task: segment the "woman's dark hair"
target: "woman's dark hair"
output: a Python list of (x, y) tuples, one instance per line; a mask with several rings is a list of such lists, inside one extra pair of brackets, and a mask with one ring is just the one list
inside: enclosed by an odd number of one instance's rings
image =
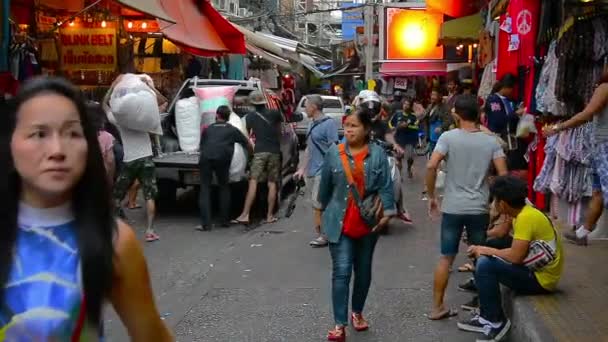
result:
[(0, 240), (0, 306), (4, 301), (4, 288), (9, 276), (18, 229), (17, 223), (19, 202), (21, 195), (21, 180), (14, 166), (13, 158), (10, 152), (10, 141), (15, 129), (18, 118), (18, 111), (25, 102), (44, 94), (56, 94), (71, 100), (78, 110), (88, 148), (85, 171), (73, 190), (72, 205), (75, 218), (75, 229), (80, 255), (87, 316), (91, 324), (98, 326), (100, 322), (102, 305), (111, 289), (113, 273), (113, 237), (116, 230), (116, 221), (113, 215), (111, 199), (101, 152), (96, 132), (87, 113), (87, 108), (79, 90), (67, 81), (59, 78), (36, 78), (26, 83), (21, 89), (14, 100), (14, 105), (9, 112), (1, 116), (5, 116), (2, 132), (2, 153), (8, 155), (7, 162), (3, 157), (0, 168), (8, 170), (8, 184), (2, 184), (0, 187), (6, 187), (2, 194), (7, 200), (7, 205), (0, 214), (0, 225), (3, 230), (3, 236)]
[(100, 104), (95, 102), (87, 102), (86, 104), (88, 117), (89, 116), (92, 127), (98, 132), (105, 129), (106, 124), (107, 120), (105, 112)]
[(608, 83), (608, 70), (606, 70), (602, 75), (600, 78), (600, 81), (599, 79), (598, 84)]
[(511, 207), (515, 209), (522, 209), (526, 204), (526, 200), (528, 193), (527, 184), (522, 180), (513, 176), (500, 176), (495, 179), (490, 190), (492, 200), (503, 201)]

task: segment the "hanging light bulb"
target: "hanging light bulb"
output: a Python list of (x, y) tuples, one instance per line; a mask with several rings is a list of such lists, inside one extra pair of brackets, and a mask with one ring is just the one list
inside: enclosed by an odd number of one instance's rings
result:
[(127, 25), (128, 28), (131, 29), (133, 28), (133, 22), (131, 21), (129, 21)]
[(147, 29), (147, 22), (143, 22), (141, 26), (143, 30), (144, 29)]
[(104, 19), (101, 23), (101, 27), (104, 28), (106, 28), (107, 24), (105, 20)]
[(71, 20), (68, 25), (71, 27), (73, 27), (75, 24), (74, 20)]
[(474, 48), (478, 48), (478, 44), (474, 44), (473, 47)]

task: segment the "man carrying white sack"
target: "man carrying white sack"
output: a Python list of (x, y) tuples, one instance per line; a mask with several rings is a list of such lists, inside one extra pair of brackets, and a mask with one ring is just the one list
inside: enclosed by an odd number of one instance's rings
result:
[(138, 181), (141, 187), (146, 204), (147, 223), (145, 235), (145, 241), (150, 242), (159, 240), (159, 235), (154, 231), (153, 227), (156, 211), (156, 198), (158, 191), (156, 182), (155, 165), (153, 161), (153, 148), (150, 134), (161, 135), (159, 106), (157, 96), (151, 80), (145, 75), (137, 75), (128, 74), (117, 77), (103, 104), (107, 104), (109, 99), (111, 114), (109, 114), (110, 120), (115, 122), (119, 130), (123, 142), (124, 154), (124, 165), (116, 181), (113, 195), (115, 202), (116, 208), (120, 209), (120, 204), (134, 182)]

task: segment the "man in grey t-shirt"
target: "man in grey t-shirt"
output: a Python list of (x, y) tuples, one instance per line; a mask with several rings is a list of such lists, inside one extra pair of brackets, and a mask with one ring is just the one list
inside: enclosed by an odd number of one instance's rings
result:
[(486, 240), (486, 232), (489, 222), (489, 193), (488, 174), (493, 163), (499, 175), (507, 175), (506, 157), (496, 138), (479, 130), (477, 123), (479, 115), (478, 104), (474, 97), (462, 95), (457, 98), (452, 113), (459, 128), (445, 133), (439, 139), (427, 167), (426, 183), (429, 197), (429, 215), (438, 215), (440, 210), (435, 191), (435, 185), (438, 168), (441, 162), (445, 160), (446, 166), (446, 175), (444, 197), (441, 210), (442, 214), (441, 233), (441, 258), (435, 272), (433, 306), (429, 318), (435, 320), (450, 317), (455, 313), (444, 306), (444, 296), (449, 276), (449, 268), (457, 254), (462, 232), (466, 227), (468, 241), (475, 245), (483, 245)]

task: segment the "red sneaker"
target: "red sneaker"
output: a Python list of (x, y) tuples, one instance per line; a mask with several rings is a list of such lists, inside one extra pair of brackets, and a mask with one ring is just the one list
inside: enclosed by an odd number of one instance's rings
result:
[(345, 342), (346, 338), (345, 327), (335, 327), (333, 330), (329, 331), (327, 339), (328, 341), (339, 342)]
[(413, 222), (411, 218), (408, 213), (404, 212), (401, 212), (397, 215), (398, 219), (399, 219), (403, 221), (404, 223), (409, 225), (413, 224)]

